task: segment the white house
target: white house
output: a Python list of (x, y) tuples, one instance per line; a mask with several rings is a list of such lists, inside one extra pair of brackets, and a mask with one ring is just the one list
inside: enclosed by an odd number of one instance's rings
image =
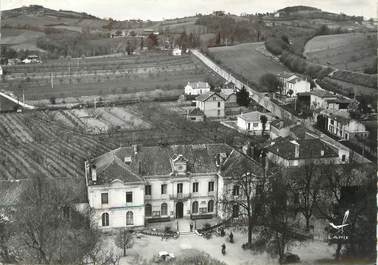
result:
[(4, 75), (3, 74), (3, 70), (1, 66), (0, 67), (0, 76)]
[(206, 82), (199, 81), (197, 82), (188, 82), (186, 86), (185, 87), (185, 94), (188, 95), (199, 95), (210, 92), (210, 85)]
[(270, 131), (270, 125), (271, 121), (275, 118), (270, 114), (266, 113), (262, 113), (258, 111), (251, 111), (253, 112), (244, 113), (240, 114), (237, 118), (237, 125), (240, 130), (251, 134), (259, 134), (261, 135), (263, 131), (263, 124), (261, 121), (261, 117), (264, 116), (267, 118), (267, 123), (266, 121), (265, 126), (264, 133)]
[(172, 55), (175, 56), (181, 56), (182, 54), (182, 50), (179, 48), (174, 48), (172, 52)]
[(335, 100), (339, 97), (336, 94), (328, 92), (329, 91), (318, 89), (314, 89), (314, 90), (310, 92), (310, 109), (327, 109), (328, 107), (328, 101), (331, 100)]
[(225, 116), (225, 104), (226, 100), (224, 95), (220, 93), (216, 92), (207, 92), (209, 93), (202, 94), (195, 99), (196, 103), (196, 107), (200, 109), (205, 115), (207, 117), (211, 117), (220, 118)]
[(361, 138), (366, 138), (370, 135), (366, 128), (364, 124), (356, 120), (351, 118), (348, 112), (342, 111), (335, 111), (327, 110), (320, 113), (327, 118), (327, 131), (333, 135), (338, 137), (344, 140), (349, 140), (356, 137)]
[(282, 84), (283, 88), (283, 94), (291, 96), (295, 96), (299, 93), (309, 92), (311, 89), (311, 84), (304, 78), (298, 75), (291, 73), (283, 72), (285, 73), (278, 74), (278, 77)]
[(121, 147), (85, 163), (85, 169), (89, 206), (94, 212), (94, 220), (100, 229), (109, 229), (123, 227), (140, 227), (150, 222), (162, 222), (177, 218), (185, 218), (198, 219), (219, 216), (226, 217), (227, 214), (220, 209), (217, 202), (227, 189), (233, 186), (231, 180), (235, 174), (242, 174), (247, 171), (261, 174), (262, 169), (255, 161), (225, 144), (200, 144), (198, 145), (185, 145), (153, 146), (145, 147), (141, 146)]

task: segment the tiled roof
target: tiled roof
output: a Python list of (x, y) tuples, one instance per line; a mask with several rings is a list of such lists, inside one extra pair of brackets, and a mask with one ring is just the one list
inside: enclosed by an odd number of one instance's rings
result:
[(249, 157), (235, 150), (233, 150), (222, 166), (222, 176), (226, 177), (227, 178), (237, 178), (244, 174), (248, 172), (258, 175), (260, 175), (264, 174), (264, 171), (260, 164), (259, 164), (255, 161)]
[[(300, 124), (298, 125), (296, 125), (290, 128), (290, 131), (296, 138), (303, 139), (307, 137), (309, 137), (309, 135), (308, 133), (312, 134), (316, 134), (315, 133), (306, 128), (304, 125)], [(312, 138), (314, 138), (313, 136)]]
[(221, 93), (215, 92), (210, 92), (202, 94), (195, 98), (197, 99), (194, 100), (198, 101), (202, 101), (202, 102), (206, 101), (206, 100), (214, 95), (216, 95), (221, 98), (221, 99), (226, 100), (226, 96)]
[(289, 120), (285, 120), (275, 119), (277, 120), (273, 120), (270, 125), (278, 129), (286, 128), (287, 127), (291, 126), (295, 124), (293, 121)]
[[(109, 183), (117, 178), (125, 182), (133, 182), (140, 181), (149, 177), (158, 175), (169, 176), (172, 172), (171, 159), (180, 154), (187, 160), (187, 167), (189, 172), (194, 173), (209, 173), (218, 171), (216, 163), (216, 155), (220, 153), (224, 153), (228, 154), (232, 151), (231, 147), (225, 144), (203, 144), (199, 145), (182, 145), (160, 146), (138, 146), (136, 154), (133, 147), (121, 147), (115, 150), (108, 152), (92, 161), (96, 165), (97, 179), (97, 184)], [(127, 157), (132, 162), (127, 164), (123, 162)]]
[[(295, 143), (291, 137), (284, 138), (278, 138), (273, 141), (270, 146), (266, 147), (268, 151), (288, 160), (303, 159), (327, 158), (334, 157), (339, 157), (336, 151), (328, 145), (319, 139), (318, 138), (314, 139), (299, 139), (295, 141), (299, 144), (299, 156), (297, 159), (295, 156)], [(325, 151), (324, 152), (324, 156), (321, 155), (321, 150)]]
[(208, 83), (206, 82), (199, 81), (197, 82), (188, 82), (188, 85), (192, 87), (194, 89), (209, 89), (210, 87)]
[(189, 115), (192, 116), (204, 116), (204, 112), (198, 108), (195, 108), (189, 112)]
[(278, 76), (283, 78), (287, 79), (295, 75), (294, 73), (284, 72), (280, 73), (279, 72)]
[(321, 98), (335, 98), (338, 96), (334, 94), (327, 91), (318, 89), (315, 89), (311, 91), (310, 94), (317, 96)]
[(267, 117), (268, 121), (269, 121), (273, 120), (273, 116), (269, 113), (264, 113), (257, 111), (251, 111), (253, 112), (249, 112), (240, 114), (240, 118), (247, 121), (253, 122), (257, 121), (260, 122), (260, 116), (264, 115), (265, 116)]

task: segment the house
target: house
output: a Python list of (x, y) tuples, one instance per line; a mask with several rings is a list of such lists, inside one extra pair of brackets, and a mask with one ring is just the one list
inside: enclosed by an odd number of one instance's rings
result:
[(269, 132), (270, 130), (270, 124), (273, 120), (274, 118), (271, 114), (267, 113), (262, 113), (258, 111), (251, 111), (253, 112), (244, 113), (240, 114), (237, 118), (237, 126), (241, 131), (256, 135), (257, 134), (261, 135), (263, 131), (263, 124), (261, 121), (261, 117), (264, 116), (268, 119), (265, 125), (264, 132)]
[(181, 56), (182, 54), (182, 50), (179, 48), (174, 48), (172, 51), (172, 55), (175, 56)]
[(285, 137), (289, 136), (291, 127), (295, 126), (296, 123), (290, 120), (284, 120), (276, 119), (270, 122), (270, 138), (273, 139), (280, 137)]
[(295, 74), (291, 73), (284, 72), (277, 75), (277, 76), (281, 83), (282, 84), (283, 94), (290, 96), (294, 96), (294, 97), (299, 93), (309, 92), (311, 90), (311, 86), (310, 82), (307, 81), (307, 79)]
[(85, 162), (85, 178), (87, 182), (87, 189), (89, 206), (94, 212), (93, 218), (98, 227), (104, 230), (124, 227), (137, 228), (151, 222), (162, 222), (177, 218), (189, 218), (193, 219), (208, 218), (216, 216), (228, 216), (218, 205), (218, 200), (228, 188), (233, 188), (232, 178), (236, 174), (242, 174), (249, 171), (259, 174), (263, 172), (260, 166), (253, 160), (225, 144), (201, 144), (197, 145), (186, 145), (152, 146), (147, 147), (139, 146), (121, 147), (104, 154), (94, 159)]
[(349, 140), (353, 138), (366, 138), (370, 135), (366, 128), (364, 124), (356, 120), (351, 118), (348, 112), (342, 111), (337, 111), (325, 110), (320, 113), (325, 119), (326, 123), (323, 125), (328, 132), (333, 135), (343, 140)]
[(188, 110), (187, 116), (187, 120), (194, 121), (204, 121), (205, 116), (203, 112), (203, 110), (202, 112), (199, 108), (195, 108), (193, 109), (189, 111)]
[(210, 92), (210, 85), (206, 82), (199, 81), (197, 82), (188, 82), (186, 86), (185, 87), (185, 94), (188, 95), (199, 95)]
[(0, 65), (0, 76), (4, 75), (3, 74), (3, 69)]
[(240, 106), (237, 103), (237, 98), (235, 89), (227, 88), (222, 88), (220, 93), (224, 95), (225, 97), (225, 107), (231, 107)]
[(300, 139), (296, 140), (289, 136), (284, 138), (280, 137), (273, 140), (270, 145), (265, 148), (268, 160), (278, 165), (286, 167), (291, 167), (300, 166), (311, 163), (320, 164), (326, 164), (333, 163), (338, 164), (347, 162), (347, 158), (344, 154), (340, 160), (337, 150), (332, 146), (323, 141), (319, 138), (305, 139)]
[(222, 94), (217, 92), (207, 92), (209, 93), (202, 94), (198, 96), (195, 100), (196, 104), (196, 108), (198, 108), (204, 113), (206, 117), (221, 118), (225, 116), (225, 95)]
[(327, 109), (328, 107), (328, 100), (335, 100), (337, 99), (337, 95), (333, 93), (327, 91), (325, 90), (315, 89), (309, 93), (310, 95), (310, 109), (314, 110), (315, 109)]

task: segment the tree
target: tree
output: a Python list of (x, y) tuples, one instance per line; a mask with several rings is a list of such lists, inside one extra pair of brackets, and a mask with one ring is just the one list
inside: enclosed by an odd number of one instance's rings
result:
[(291, 190), (294, 194), (296, 207), (298, 210), (304, 217), (306, 221), (306, 231), (309, 231), (310, 223), (310, 219), (313, 215), (313, 211), (315, 207), (319, 197), (321, 179), (322, 173), (327, 173), (322, 170), (321, 166), (310, 163), (295, 169), (287, 175), (289, 176), (289, 185)]
[(33, 175), (21, 193), (17, 206), (10, 217), (16, 232), (12, 241), (17, 242), (19, 248), (23, 250), (21, 259), (22, 263), (28, 262), (48, 264), (53, 263), (77, 263), (82, 262), (84, 256), (93, 249), (98, 240), (98, 235), (97, 231), (89, 227), (89, 217), (81, 214), (75, 211), (73, 205), (77, 196), (80, 192), (78, 189), (79, 185), (76, 183), (71, 184), (65, 181), (51, 180), (39, 175)]
[(259, 81), (260, 85), (268, 89), (268, 91), (273, 92), (275, 92), (279, 90), (280, 84), (281, 83), (278, 78), (274, 74), (270, 73), (267, 73), (260, 77)]
[(154, 48), (158, 45), (158, 39), (156, 35), (152, 33), (147, 37), (146, 42), (147, 40), (147, 46), (149, 50), (153, 49)]
[(345, 230), (348, 236), (348, 240), (340, 239), (330, 240), (330, 244), (337, 244), (335, 258), (337, 260), (341, 259), (341, 255), (343, 246), (349, 246), (350, 254), (355, 256), (359, 254), (357, 248), (364, 254), (369, 253), (370, 256), (375, 253), (375, 235), (372, 236), (375, 231), (376, 219), (376, 207), (373, 202), (376, 194), (376, 180), (374, 174), (376, 171), (375, 167), (367, 164), (357, 164), (353, 162), (345, 165), (338, 165), (330, 164), (324, 168), (325, 172), (324, 179), (316, 206), (320, 214), (331, 223), (338, 224), (342, 222), (345, 212), (349, 210), (348, 226)]
[(131, 232), (125, 229), (122, 229), (117, 235), (115, 242), (117, 246), (123, 249), (123, 256), (126, 256), (126, 249), (132, 247), (133, 237)]
[(260, 120), (262, 124), (262, 134), (263, 136), (266, 128), (266, 124), (268, 120), (267, 117), (268, 116), (262, 115), (260, 116)]
[(237, 172), (233, 172), (232, 176), (230, 176), (230, 183), (233, 183), (225, 191), (220, 201), (221, 204), (226, 213), (232, 212), (232, 214), (235, 218), (235, 206), (243, 210), (238, 213), (242, 216), (246, 217), (246, 222), (248, 229), (248, 240), (247, 245), (250, 249), (252, 245), (252, 233), (253, 229), (257, 223), (261, 212), (263, 210), (264, 196), (264, 191), (267, 184), (267, 179), (264, 170), (260, 167), (251, 168), (251, 161), (246, 158), (240, 158), (238, 162), (240, 170)]
[(249, 93), (244, 86), (240, 89), (240, 90), (236, 92), (237, 102), (240, 106), (244, 106), (248, 107), (250, 100)]

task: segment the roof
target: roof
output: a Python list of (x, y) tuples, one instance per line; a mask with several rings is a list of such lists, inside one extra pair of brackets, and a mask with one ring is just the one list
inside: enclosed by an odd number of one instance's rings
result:
[(302, 79), (298, 77), (294, 77), (296, 78), (293, 78), (287, 81), (290, 83), (293, 83), (294, 84), (302, 80)]
[(248, 172), (253, 173), (257, 175), (261, 175), (265, 173), (261, 165), (257, 162), (251, 158), (247, 156), (242, 153), (235, 150), (232, 150), (232, 151), (222, 166), (222, 175), (226, 177), (227, 178), (235, 178), (239, 177)]
[(287, 72), (283, 72), (276, 75), (279, 77), (281, 77), (287, 79), (295, 75), (294, 73)]
[[(315, 133), (306, 128), (304, 125), (300, 124), (299, 124), (290, 128), (290, 131), (296, 138), (303, 139), (307, 137), (315, 138), (313, 137), (315, 136), (311, 136), (312, 135), (316, 134)], [(310, 135), (308, 134), (310, 133)]]
[(308, 92), (312, 95), (319, 96), (317, 97), (324, 98), (334, 98), (338, 97), (336, 95), (325, 90), (315, 89), (310, 92)]
[(194, 109), (190, 111), (188, 115), (193, 116), (204, 116), (204, 112), (198, 108), (194, 108)]
[(353, 100), (345, 98), (341, 98), (339, 97), (335, 99), (334, 98), (325, 100), (328, 102), (326, 103), (332, 103), (345, 104), (349, 104), (353, 102)]
[(195, 98), (197, 99), (194, 100), (198, 101), (202, 101), (203, 102), (208, 100), (206, 99), (208, 99), (214, 95), (215, 95), (222, 99), (222, 100), (226, 100), (226, 96), (224, 94), (217, 92), (210, 92), (202, 94)]
[[(209, 173), (218, 171), (215, 158), (217, 154), (222, 153), (230, 154), (233, 148), (225, 144), (197, 144), (195, 145), (181, 145), (159, 146), (138, 146), (136, 154), (133, 146), (121, 147), (105, 154), (93, 160), (92, 164), (96, 165), (97, 179), (97, 184), (101, 184), (110, 183), (115, 180), (118, 179), (124, 182), (134, 182), (143, 181), (152, 176), (170, 176), (172, 170), (171, 161), (179, 155), (188, 161), (187, 168), (190, 173)], [(130, 158), (131, 162), (127, 164), (123, 162), (126, 158)], [(93, 184), (89, 179), (89, 185)]]
[(210, 85), (206, 82), (199, 81), (197, 82), (188, 82), (187, 86), (188, 85), (190, 86), (194, 89), (210, 89)]
[(251, 111), (253, 112), (244, 113), (240, 114), (239, 117), (246, 121), (250, 121), (252, 122), (256, 121), (260, 122), (260, 117), (263, 115), (267, 117), (269, 122), (270, 121), (273, 120), (273, 116), (269, 113), (262, 113), (258, 111)]
[[(283, 138), (279, 137), (272, 142), (271, 145), (267, 147), (268, 151), (288, 160), (305, 159), (328, 158), (334, 157), (338, 157), (338, 153), (332, 148), (324, 142), (317, 138), (313, 139), (302, 139), (294, 140), (290, 137)], [(297, 143), (299, 146), (299, 156), (297, 159), (295, 156), (295, 146)], [(320, 155), (322, 150), (324, 151), (324, 155)]]
[(270, 125), (278, 129), (286, 128), (287, 127), (291, 126), (295, 124), (293, 121), (290, 120), (286, 120), (276, 119), (272, 121)]

